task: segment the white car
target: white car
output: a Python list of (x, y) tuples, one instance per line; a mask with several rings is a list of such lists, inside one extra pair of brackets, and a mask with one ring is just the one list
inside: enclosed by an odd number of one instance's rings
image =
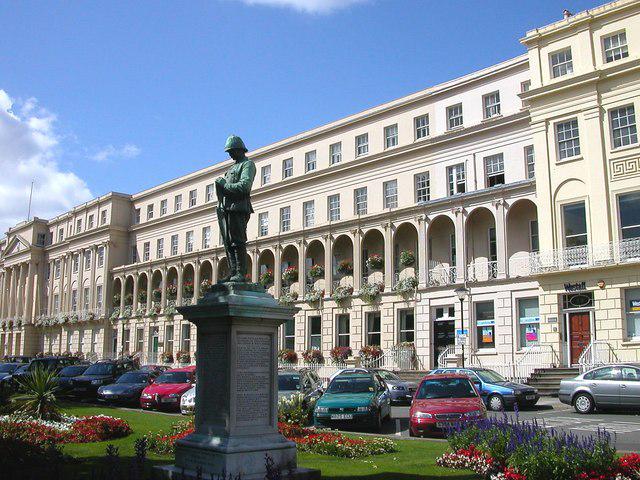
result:
[(193, 414), (195, 409), (196, 385), (183, 394), (181, 398), (180, 405), (181, 414), (186, 415)]

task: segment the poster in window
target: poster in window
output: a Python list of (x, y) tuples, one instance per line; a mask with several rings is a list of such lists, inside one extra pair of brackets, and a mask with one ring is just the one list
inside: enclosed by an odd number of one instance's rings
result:
[(527, 342), (537, 342), (538, 340), (538, 332), (536, 326), (532, 325), (527, 325), (525, 333), (525, 337)]
[(635, 312), (640, 312), (640, 299), (634, 299), (630, 300), (630, 311)]
[(482, 330), (482, 343), (493, 343), (493, 327), (483, 327)]

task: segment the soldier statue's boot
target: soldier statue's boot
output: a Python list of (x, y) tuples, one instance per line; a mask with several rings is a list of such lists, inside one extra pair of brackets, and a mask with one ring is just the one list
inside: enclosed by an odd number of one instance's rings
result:
[(235, 261), (236, 267), (230, 281), (235, 282), (247, 282), (245, 277), (247, 269), (247, 256), (246, 249), (243, 245), (242, 247), (235, 247)]
[(230, 248), (226, 250), (226, 256), (229, 269), (228, 274), (224, 277), (220, 279), (220, 283), (226, 283), (232, 281), (232, 278), (235, 274), (237, 267), (234, 249)]

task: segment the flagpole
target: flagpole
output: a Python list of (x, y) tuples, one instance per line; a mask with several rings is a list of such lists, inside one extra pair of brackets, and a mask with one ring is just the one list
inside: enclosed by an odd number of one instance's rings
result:
[(28, 208), (27, 223), (30, 219), (30, 214), (31, 210), (32, 198), (34, 182), (32, 179), (31, 186), (29, 200)]

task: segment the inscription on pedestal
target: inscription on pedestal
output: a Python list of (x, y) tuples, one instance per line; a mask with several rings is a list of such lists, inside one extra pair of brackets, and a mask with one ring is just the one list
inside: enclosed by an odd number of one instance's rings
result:
[(269, 425), (271, 421), (271, 372), (273, 359), (272, 344), (272, 337), (268, 334), (238, 334), (237, 341), (236, 388), (236, 425)]
[(202, 423), (225, 425), (229, 409), (226, 399), (220, 392), (224, 392), (228, 387), (228, 380), (225, 368), (220, 367), (228, 363), (228, 347), (227, 336), (224, 334), (212, 334), (202, 339), (204, 344), (200, 349), (198, 353), (198, 364), (202, 366), (202, 371), (207, 371), (207, 382), (198, 380), (197, 394), (199, 398), (207, 398), (207, 408), (201, 408), (198, 413)]

